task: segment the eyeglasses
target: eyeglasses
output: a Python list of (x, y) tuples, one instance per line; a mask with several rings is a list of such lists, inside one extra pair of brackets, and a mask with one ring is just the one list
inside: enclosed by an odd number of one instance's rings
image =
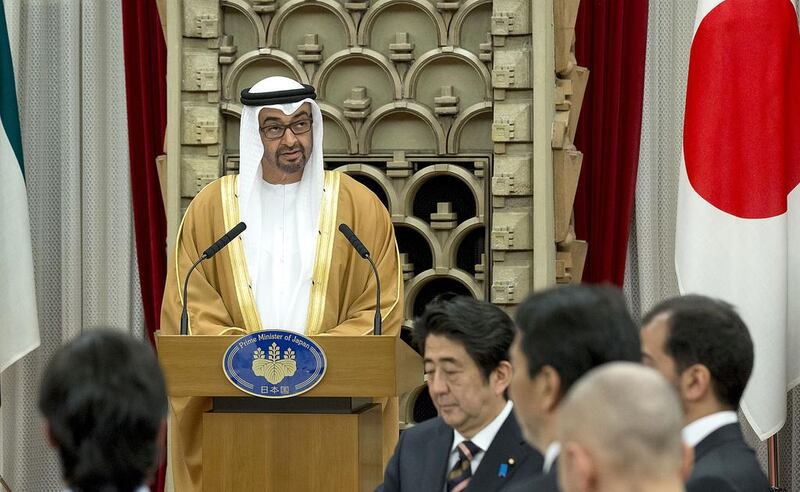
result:
[(289, 128), (295, 136), (306, 133), (310, 131), (312, 127), (312, 119), (304, 119), (292, 123), (288, 125), (273, 124), (269, 124), (260, 128), (260, 130), (267, 139), (277, 139), (283, 137), (286, 129)]

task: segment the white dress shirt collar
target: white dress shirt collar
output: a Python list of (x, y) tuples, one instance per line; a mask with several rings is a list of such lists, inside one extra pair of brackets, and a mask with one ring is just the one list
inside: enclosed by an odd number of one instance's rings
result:
[(476, 470), (486, 451), (493, 441), (500, 428), (509, 416), (513, 408), (513, 404), (509, 399), (499, 414), (488, 424), (482, 429), (471, 439), (467, 439), (454, 429), (454, 436), (450, 452), (450, 462), (448, 468), (449, 471), (458, 460), (457, 445), (464, 441), (469, 440), (479, 447), (482, 450), (476, 454), (471, 463), (471, 469), (473, 473)]
[(682, 429), (683, 442), (690, 447), (694, 447), (709, 435), (718, 429), (726, 425), (739, 422), (736, 412), (732, 411), (720, 411), (693, 421)]
[(544, 457), (543, 473), (548, 473), (550, 470), (553, 464), (558, 457), (560, 453), (560, 442), (556, 441), (550, 443), (546, 450)]

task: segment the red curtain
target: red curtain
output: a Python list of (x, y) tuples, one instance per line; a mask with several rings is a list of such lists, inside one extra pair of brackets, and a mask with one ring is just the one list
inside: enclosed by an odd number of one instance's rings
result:
[(585, 154), (575, 202), (575, 222), (577, 238), (588, 241), (589, 246), (583, 281), (592, 283), (609, 282), (622, 286), (632, 214), (639, 153), (647, 32), (648, 2), (637, 0), (582, 0), (576, 24), (576, 55), (579, 65), (590, 68), (590, 75), (574, 144)]
[[(136, 248), (146, 328), (150, 341), (154, 343), (154, 333), (159, 327), (160, 312), (166, 271), (165, 244), (166, 236), (166, 219), (155, 160), (157, 156), (163, 153), (163, 142), (166, 125), (166, 50), (165, 41), (155, 0), (122, 0), (122, 9), (130, 165)], [(164, 490), (165, 465), (162, 461), (153, 488), (157, 492)]]
[(166, 220), (155, 160), (157, 156), (163, 153), (163, 142), (166, 125), (166, 48), (155, 0), (123, 0), (122, 4), (130, 163), (136, 246), (146, 326), (151, 342), (158, 327), (166, 268), (165, 248), (166, 232)]

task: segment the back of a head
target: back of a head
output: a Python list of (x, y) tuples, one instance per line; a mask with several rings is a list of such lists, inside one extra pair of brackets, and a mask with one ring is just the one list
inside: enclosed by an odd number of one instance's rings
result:
[(503, 361), (509, 360), (509, 349), (514, 337), (513, 321), (502, 309), (490, 303), (463, 296), (443, 297), (434, 300), (427, 305), (423, 313), (415, 319), (413, 333), (414, 342), (424, 353), (426, 337), (430, 335), (444, 336), (463, 345), (466, 351), (479, 367), (485, 379)]
[(693, 364), (702, 364), (709, 370), (714, 393), (720, 404), (732, 409), (737, 409), (753, 368), (754, 354), (753, 343), (746, 325), (731, 305), (723, 301), (700, 295), (686, 295), (667, 299), (651, 309), (642, 320), (642, 326), (646, 326), (658, 316), (665, 313), (668, 317), (669, 330), (664, 347), (665, 353), (674, 359), (678, 375)]
[(575, 384), (562, 403), (559, 424), (559, 437), (565, 450), (574, 442), (589, 451), (598, 461), (599, 474), (613, 479), (634, 480), (680, 479), (683, 453), (681, 436), (683, 413), (676, 391), (657, 371), (635, 363), (620, 362), (608, 364), (593, 370)]
[(43, 375), (39, 397), (39, 409), (47, 421), (49, 434), (60, 454), (65, 480), (73, 491), (106, 491), (123, 492), (132, 491), (143, 484), (156, 469), (160, 452), (158, 437), (167, 414), (167, 400), (164, 380), (153, 351), (147, 344), (115, 330), (101, 329), (86, 332), (59, 349), (50, 361)]
[(520, 348), (527, 361), (529, 375), (532, 379), (542, 367), (549, 365), (559, 373), (562, 395), (586, 372), (604, 363), (615, 361), (639, 361), (641, 357), (640, 343), (637, 328), (629, 313), (623, 295), (619, 289), (606, 286), (570, 285), (548, 289), (531, 295), (518, 308), (515, 319), (520, 336)]

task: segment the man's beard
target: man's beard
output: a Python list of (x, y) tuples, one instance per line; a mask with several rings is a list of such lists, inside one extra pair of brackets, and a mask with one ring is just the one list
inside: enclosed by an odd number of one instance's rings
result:
[[(275, 156), (275, 166), (281, 171), (287, 174), (293, 174), (303, 170), (308, 158), (306, 150), (301, 145), (297, 145), (293, 147), (282, 147), (277, 150)], [(293, 152), (297, 151), (301, 154), (296, 160), (288, 161), (284, 160), (283, 154)]]

